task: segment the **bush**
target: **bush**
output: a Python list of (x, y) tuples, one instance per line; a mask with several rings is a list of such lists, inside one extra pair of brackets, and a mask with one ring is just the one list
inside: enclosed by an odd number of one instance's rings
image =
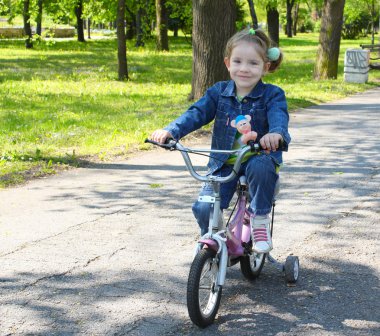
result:
[(315, 27), (315, 22), (313, 21), (309, 18), (306, 18), (304, 22), (300, 28), (300, 32), (313, 32)]
[(315, 22), (313, 32), (319, 33), (321, 29), (321, 20), (319, 20)]
[(366, 35), (362, 32), (367, 29), (369, 21), (370, 22), (371, 22), (371, 18), (369, 14), (364, 12), (360, 12), (355, 18), (350, 19), (350, 17), (346, 18), (345, 18), (342, 29), (342, 38), (345, 39), (356, 39), (360, 37), (361, 36)]

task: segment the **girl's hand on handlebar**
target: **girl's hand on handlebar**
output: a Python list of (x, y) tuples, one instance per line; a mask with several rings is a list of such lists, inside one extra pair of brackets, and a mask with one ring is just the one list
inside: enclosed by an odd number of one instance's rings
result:
[(276, 133), (269, 133), (265, 135), (260, 139), (260, 144), (262, 148), (268, 152), (272, 151), (276, 151), (279, 147), (280, 143), (280, 141), (283, 141), (283, 137), (280, 134)]
[(173, 138), (173, 137), (170, 132), (167, 131), (163, 129), (159, 129), (157, 130), (156, 130), (151, 134), (150, 139), (159, 143), (164, 144), (167, 139), (169, 138)]

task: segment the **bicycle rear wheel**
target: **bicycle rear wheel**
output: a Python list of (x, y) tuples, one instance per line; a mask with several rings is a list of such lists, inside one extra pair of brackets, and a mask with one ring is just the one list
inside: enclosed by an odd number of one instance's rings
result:
[(209, 249), (202, 249), (196, 256), (191, 266), (187, 286), (187, 305), (188, 311), (191, 321), (199, 327), (204, 328), (213, 323), (219, 307), (221, 298), (222, 290), (222, 286), (217, 286), (216, 282), (219, 269), (218, 262), (216, 258), (216, 251)]
[(266, 257), (266, 253), (261, 253), (261, 254), (254, 252), (253, 252), (249, 255), (240, 257), (240, 263), (241, 271), (244, 277), (249, 280), (253, 280), (257, 278), (260, 274), (264, 265)]

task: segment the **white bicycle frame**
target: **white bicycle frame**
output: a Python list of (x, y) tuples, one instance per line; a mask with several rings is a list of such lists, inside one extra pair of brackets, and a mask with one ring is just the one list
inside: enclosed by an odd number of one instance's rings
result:
[[(211, 245), (217, 244), (217, 255), (220, 261), (219, 264), (219, 270), (216, 282), (218, 286), (223, 286), (225, 281), (228, 264), (228, 252), (226, 243), (227, 239), (226, 236), (233, 235), (226, 228), (220, 205), (220, 184), (228, 182), (237, 176), (237, 173), (240, 169), (242, 160), (247, 153), (251, 151), (251, 146), (244, 147), (243, 149), (233, 150), (192, 149), (188, 148), (177, 142), (175, 145), (176, 149), (180, 151), (184, 159), (187, 168), (192, 176), (199, 181), (208, 183), (212, 185), (213, 192), (213, 196), (199, 196), (198, 201), (203, 202), (210, 203), (211, 208), (209, 222), (209, 231), (201, 237), (200, 241), (197, 245), (195, 253), (198, 253), (202, 247), (203, 243), (208, 243)], [(213, 153), (238, 154), (231, 173), (228, 176), (224, 177), (209, 175), (201, 175), (196, 172), (189, 157), (189, 153)], [(259, 145), (254, 143), (253, 147), (255, 151), (259, 151)]]

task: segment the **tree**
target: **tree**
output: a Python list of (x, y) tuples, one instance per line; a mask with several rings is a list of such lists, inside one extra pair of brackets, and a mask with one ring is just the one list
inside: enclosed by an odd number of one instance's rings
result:
[(343, 13), (345, 0), (325, 0), (324, 2), (321, 25), (321, 28), (319, 40), (319, 45), (314, 73), (314, 79), (327, 79), (331, 78), (336, 79), (338, 70), (338, 62), (343, 19)]
[(295, 5), (293, 19), (293, 25), (292, 29), (294, 37), (297, 33), (298, 20), (299, 8), (299, 3), (296, 3)]
[(36, 34), (40, 36), (41, 36), (42, 30), (42, 16), (43, 4), (43, 0), (38, 0), (37, 3), (37, 8), (36, 25), (37, 23)]
[(193, 0), (193, 33), (192, 37), (193, 45), (192, 91), (189, 97), (191, 99), (199, 99), (204, 93), (206, 89), (218, 81), (228, 79), (228, 72), (223, 62), (224, 56), (224, 49), (228, 40), (235, 32), (236, 10), (236, 4), (235, 0), (221, 0), (217, 1), (211, 0)]
[(252, 21), (252, 24), (253, 28), (257, 29), (258, 27), (258, 21), (254, 4), (253, 0), (248, 0), (249, 8)]
[(76, 4), (75, 5), (75, 13), (77, 21), (77, 27), (78, 41), (81, 42), (85, 42), (84, 33), (83, 11), (83, 0), (77, 0)]
[(91, 39), (91, 20), (89, 17), (87, 20), (87, 38), (90, 39)]
[(128, 79), (127, 57), (126, 42), (125, 21), (126, 7), (125, 0), (118, 0), (117, 15), (116, 23), (117, 25), (117, 29), (118, 51), (118, 76), (119, 80), (123, 80)]
[(136, 17), (136, 30), (137, 36), (135, 46), (137, 47), (144, 46), (145, 44), (143, 40), (144, 40), (144, 36), (143, 23), (142, 17), (144, 16), (144, 11), (142, 7), (138, 6)]
[(23, 3), (23, 15), (24, 31), (27, 37), (25, 41), (25, 44), (26, 48), (33, 48), (32, 33), (30, 21), (31, 16), (30, 15), (30, 0), (24, 0)]
[(279, 13), (277, 9), (277, 0), (273, 0), (275, 1), (269, 1), (266, 7), (267, 14), (268, 34), (271, 40), (278, 46), (279, 46)]
[(293, 26), (292, 11), (293, 7), (295, 3), (295, 0), (286, 0), (286, 33), (288, 37), (292, 37), (293, 36), (292, 31)]
[(168, 34), (168, 21), (166, 5), (166, 0), (156, 0), (156, 14), (157, 36), (157, 49), (161, 51), (163, 51), (161, 50), (169, 51)]
[(126, 3), (126, 39), (129, 40), (133, 39), (136, 34), (136, 16)]
[[(371, 22), (371, 43), (374, 44), (375, 42), (375, 17), (376, 13), (375, 8), (375, 0), (372, 0), (371, 7), (371, 11), (370, 9), (372, 19)], [(380, 27), (379, 25), (379, 29), (380, 31)], [(379, 24), (380, 26), (380, 21)]]

